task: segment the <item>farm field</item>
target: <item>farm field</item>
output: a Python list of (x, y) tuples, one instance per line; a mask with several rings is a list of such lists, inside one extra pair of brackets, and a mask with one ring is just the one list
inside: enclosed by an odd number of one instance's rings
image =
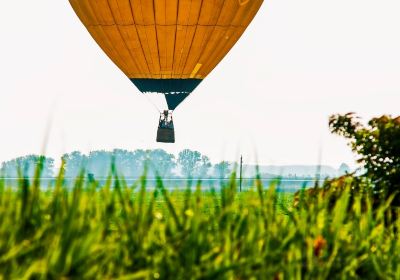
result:
[(309, 199), (306, 191), (298, 195), (276, 192), (277, 185), (263, 186), (262, 181), (255, 178), (253, 188), (239, 194), (234, 173), (233, 179), (214, 191), (202, 191), (200, 182), (193, 188), (182, 191), (170, 191), (165, 188), (160, 177), (154, 190), (147, 190), (147, 179), (143, 177), (131, 186), (114, 173), (104, 185), (77, 178), (72, 186), (64, 186), (62, 173), (53, 189), (45, 191), (41, 189), (39, 176), (31, 182), (20, 177), (18, 189), (10, 188), (1, 181), (0, 189), (0, 279), (339, 279), (400, 279), (400, 238), (398, 234), (400, 219), (387, 214), (388, 202), (383, 201), (382, 205), (373, 209), (369, 197), (361, 194), (352, 197), (347, 189), (332, 201), (333, 193), (318, 194)]
[(0, 103), (0, 280), (334, 280), (339, 279), (400, 280), (400, 37), (396, 35), (400, 25), (400, 1), (372, 1), (156, 0), (45, 0), (41, 1), (2, 1), (0, 12)]

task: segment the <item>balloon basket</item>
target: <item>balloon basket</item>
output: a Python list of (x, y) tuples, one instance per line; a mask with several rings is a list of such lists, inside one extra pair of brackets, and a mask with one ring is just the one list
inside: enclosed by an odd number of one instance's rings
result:
[(175, 143), (175, 133), (173, 127), (172, 129), (166, 128), (160, 128), (159, 126), (157, 133), (157, 142), (164, 143)]
[(164, 143), (175, 143), (175, 134), (173, 121), (172, 116), (172, 111), (167, 110), (160, 114), (160, 118), (159, 123), (157, 134), (157, 142)]

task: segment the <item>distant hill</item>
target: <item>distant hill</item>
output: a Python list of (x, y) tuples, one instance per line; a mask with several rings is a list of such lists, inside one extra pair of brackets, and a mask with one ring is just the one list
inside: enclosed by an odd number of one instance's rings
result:
[[(340, 170), (330, 166), (324, 165), (319, 166), (315, 165), (259, 165), (259, 171), (262, 177), (276, 177), (280, 176), (285, 177), (315, 177), (318, 173), (322, 178), (327, 177), (332, 177), (339, 176), (345, 174), (344, 169)], [(256, 165), (244, 165), (243, 169), (243, 173), (245, 177), (251, 177), (256, 175)]]

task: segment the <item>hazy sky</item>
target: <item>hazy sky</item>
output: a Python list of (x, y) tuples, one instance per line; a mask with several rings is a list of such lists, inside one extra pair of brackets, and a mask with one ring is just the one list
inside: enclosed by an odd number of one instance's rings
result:
[(47, 147), (47, 154), (57, 157), (66, 152), (77, 150), (112, 149), (163, 148), (174, 153), (185, 148), (195, 149), (210, 156), (213, 162), (223, 159), (235, 160), (242, 152), (246, 162), (255, 162), (255, 154), (261, 164), (317, 164), (321, 153), (321, 163), (337, 166), (343, 162), (353, 164), (353, 157), (344, 140), (329, 133), (328, 118), (329, 114), (353, 111), (366, 118), (387, 113), (395, 115), (400, 114), (400, 0), (277, 0), (265, 1), (259, 13), (240, 41), (217, 68), (175, 112), (176, 144), (171, 145), (155, 143), (158, 113), (97, 46), (73, 12), (67, 0), (13, 0), (0, 2), (0, 161), (31, 153), (40, 153), (44, 142), (46, 127), (51, 127)]

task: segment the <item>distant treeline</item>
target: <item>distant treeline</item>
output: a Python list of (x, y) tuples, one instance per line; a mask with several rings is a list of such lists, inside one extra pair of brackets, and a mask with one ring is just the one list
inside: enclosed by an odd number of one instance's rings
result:
[[(91, 152), (87, 155), (77, 151), (63, 155), (65, 177), (77, 177), (84, 171), (85, 175), (90, 174), (95, 177), (105, 177), (110, 173), (112, 164), (114, 164), (118, 173), (126, 177), (138, 177), (143, 175), (144, 170), (147, 170), (147, 177), (153, 177), (159, 175), (165, 178), (186, 177), (198, 177), (203, 178), (211, 176), (214, 177), (227, 177), (232, 171), (234, 164), (224, 161), (214, 164), (211, 163), (209, 158), (197, 151), (186, 149), (180, 152), (177, 157), (169, 153), (162, 149), (148, 150), (140, 150), (131, 151), (120, 149), (116, 149), (112, 151), (99, 150)], [(21, 175), (31, 177), (34, 175), (39, 163), (41, 163), (42, 177), (51, 177), (55, 176), (57, 172), (54, 164), (55, 160), (53, 158), (35, 155), (29, 155), (5, 162), (1, 164), (0, 175), (4, 177), (18, 177)]]

